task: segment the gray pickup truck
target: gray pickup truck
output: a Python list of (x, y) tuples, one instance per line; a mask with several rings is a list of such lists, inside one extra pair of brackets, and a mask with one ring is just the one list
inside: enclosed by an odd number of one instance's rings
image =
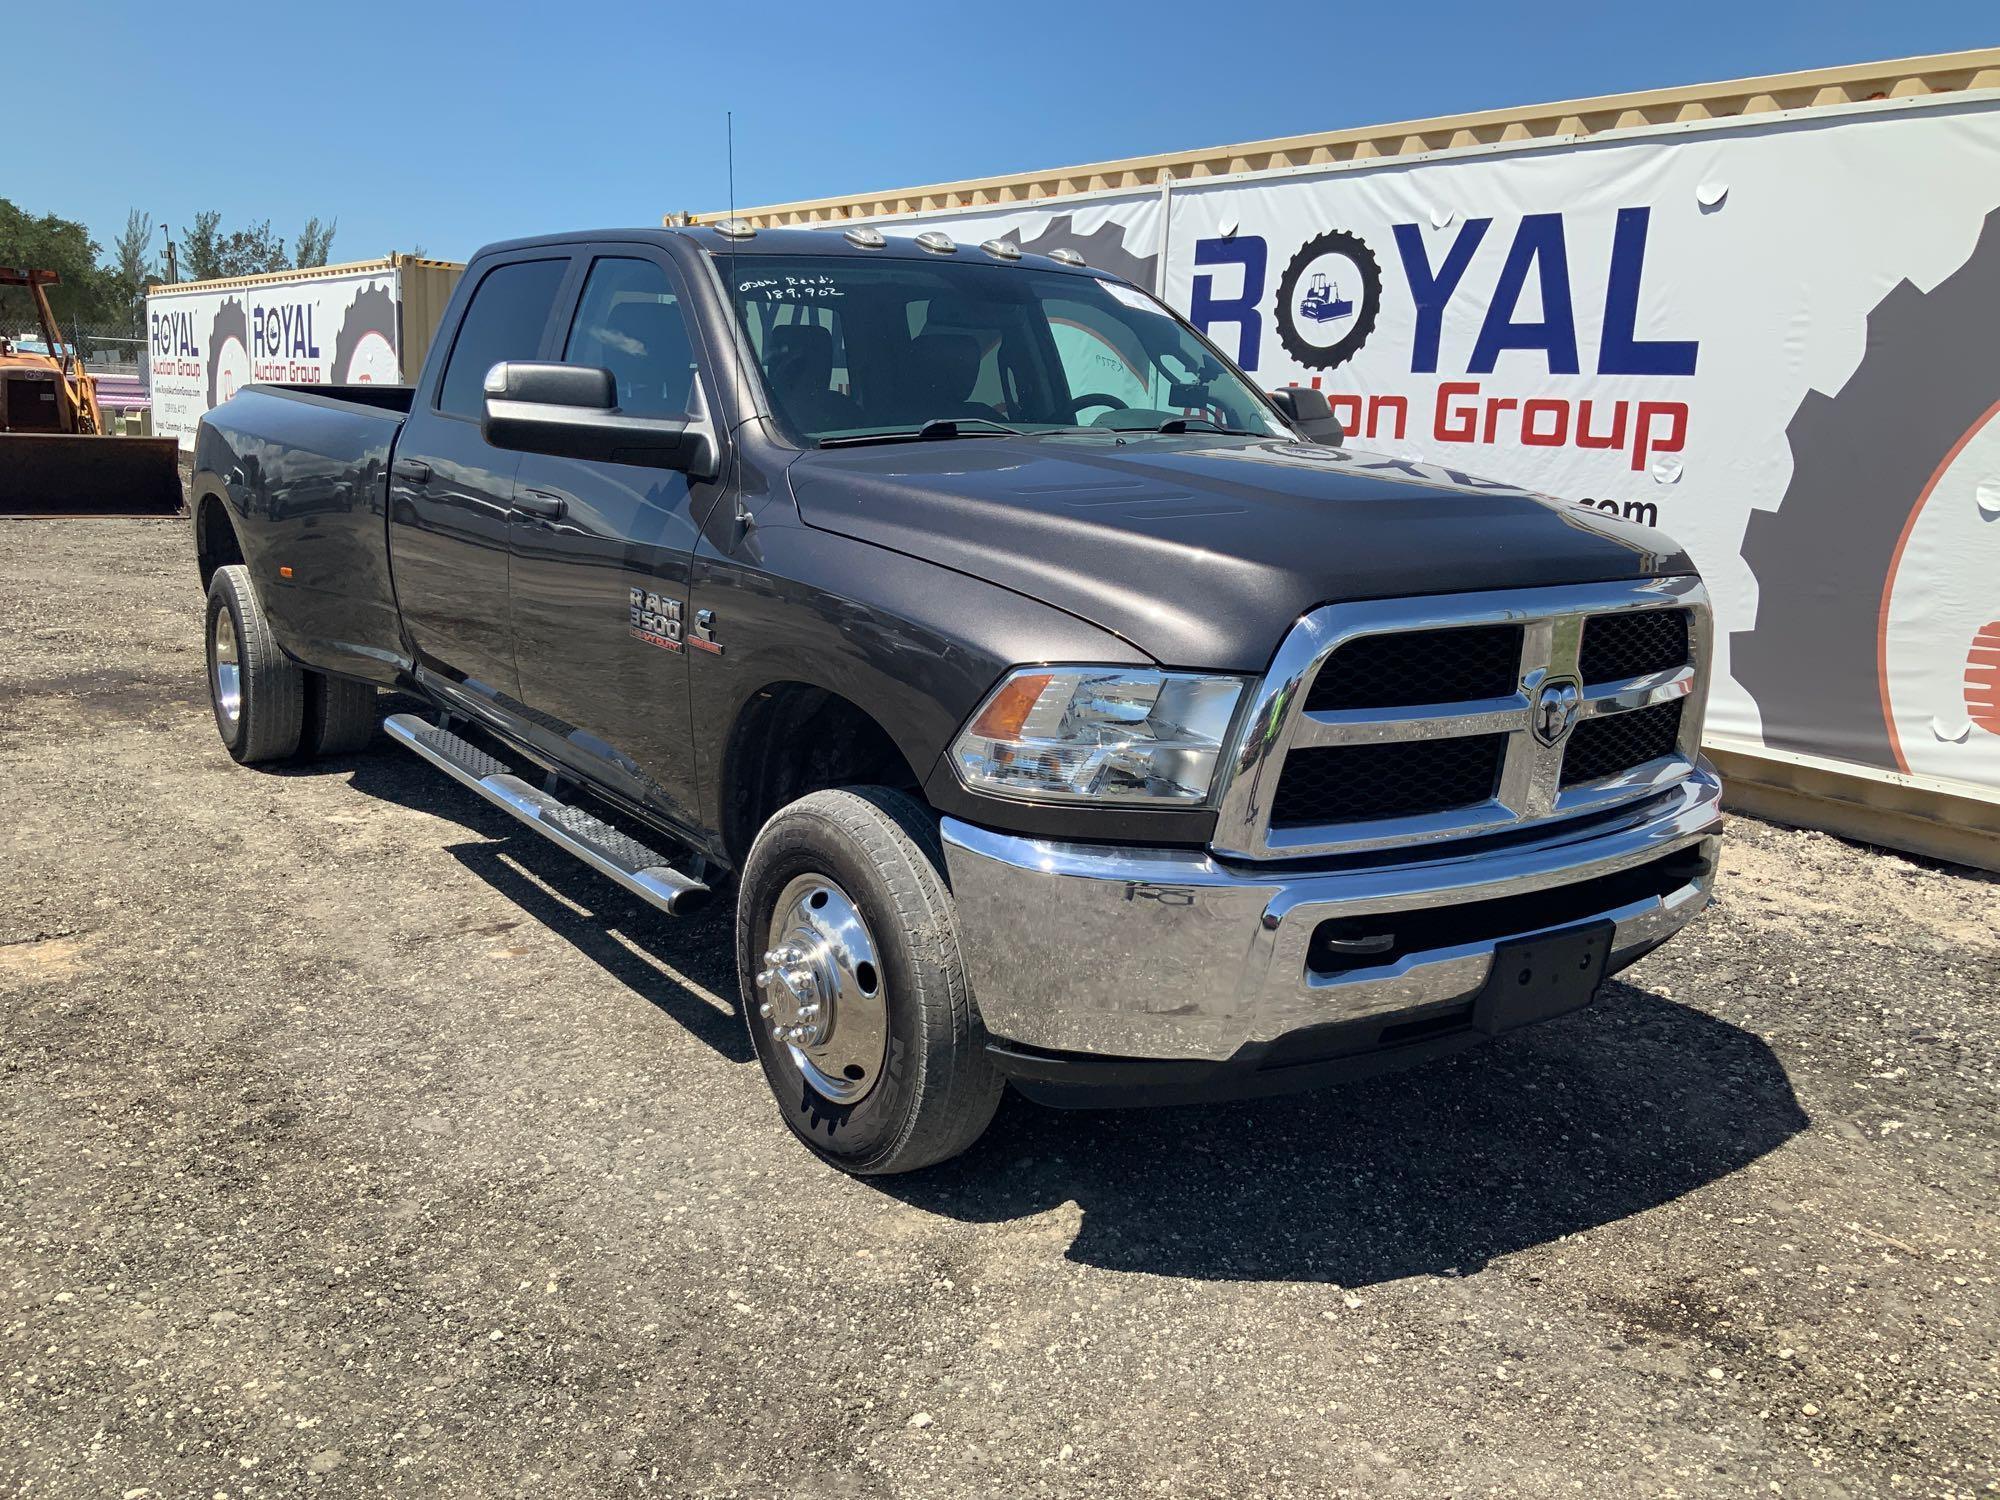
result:
[(985, 1129), (1005, 1085), (1054, 1105), (1213, 1099), (1316, 1085), (1439, 1055), (1587, 1003), (1604, 977), (1668, 938), (1707, 903), (1717, 850), (1719, 781), (1697, 752), (1711, 648), (1710, 611), (1690, 560), (1663, 535), (1441, 467), (1350, 451), (1317, 390), (1261, 391), (1152, 295), (1067, 257), (1024, 256), (1013, 243), (726, 227), (569, 234), (490, 246), (469, 264), (415, 388), (249, 386), (203, 420), (191, 493), (216, 725), (241, 763), (355, 752), (378, 733), (378, 689), (400, 689), (428, 707), (386, 719), (388, 737), (669, 914), (733, 885), (737, 960), (748, 1030), (784, 1120), (822, 1158), (857, 1174), (910, 1170), (961, 1152)]

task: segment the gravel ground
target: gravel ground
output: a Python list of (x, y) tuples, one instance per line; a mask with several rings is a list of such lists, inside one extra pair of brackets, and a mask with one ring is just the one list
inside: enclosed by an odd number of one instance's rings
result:
[(740, 1030), (724, 918), (661, 919), (394, 749), (273, 775), (233, 767), (206, 715), (191, 548), (180, 522), (0, 522), (0, 1370), (0, 1492), (24, 1496), (489, 1495), (995, 1496), (1966, 1495), (1996, 1491), (1995, 1085), (2000, 886), (1991, 879), (1738, 818), (1718, 908), (1579, 1013), (1436, 1067), (1317, 1095), (1226, 1108), (1064, 1115), (1011, 1101), (971, 1156), (910, 1179), (863, 1184), (825, 1169), (783, 1133)]

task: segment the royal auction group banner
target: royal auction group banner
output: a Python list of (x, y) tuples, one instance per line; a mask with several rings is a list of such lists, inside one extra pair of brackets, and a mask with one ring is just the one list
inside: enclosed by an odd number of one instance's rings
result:
[(399, 382), (400, 289), (394, 268), (357, 274), (300, 272), (298, 277), (274, 281), (251, 279), (221, 286), (161, 287), (146, 298), (154, 430), (178, 438), (182, 449), (191, 451), (201, 416), (230, 397), (239, 385), (255, 382), (331, 384)]
[(2000, 789), (2000, 99), (1975, 95), (1940, 101), (1898, 101), (1399, 160), (1178, 183), (1159, 190), (923, 219), (968, 241), (1003, 234), (1032, 249), (1066, 247), (1159, 292), (1266, 387), (1303, 382), (1327, 391), (1356, 448), (1507, 480), (1627, 524), (1658, 527), (1692, 552), (1716, 603), (1718, 659), (1708, 723), (1710, 737)]

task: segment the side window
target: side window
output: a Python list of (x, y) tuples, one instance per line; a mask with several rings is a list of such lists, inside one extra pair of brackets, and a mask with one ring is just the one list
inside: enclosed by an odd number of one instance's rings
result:
[(477, 419), (483, 414), (484, 378), (493, 365), (504, 360), (533, 360), (539, 352), (540, 341), (569, 262), (561, 258), (505, 264), (485, 274), (467, 307), (442, 379), (438, 407), (446, 413)]
[(620, 409), (635, 416), (666, 417), (687, 413), (693, 406), (695, 359), (685, 316), (666, 271), (654, 261), (634, 258), (600, 258), (592, 265), (574, 318), (563, 357), (565, 362), (609, 369), (616, 380)]

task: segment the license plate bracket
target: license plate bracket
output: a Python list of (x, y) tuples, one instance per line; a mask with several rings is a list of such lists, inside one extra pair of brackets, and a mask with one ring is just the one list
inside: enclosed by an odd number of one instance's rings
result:
[(1615, 924), (1605, 921), (1497, 944), (1489, 977), (1474, 1001), (1472, 1021), (1476, 1029), (1494, 1035), (1579, 1009), (1591, 1000), (1604, 978), (1610, 955)]

